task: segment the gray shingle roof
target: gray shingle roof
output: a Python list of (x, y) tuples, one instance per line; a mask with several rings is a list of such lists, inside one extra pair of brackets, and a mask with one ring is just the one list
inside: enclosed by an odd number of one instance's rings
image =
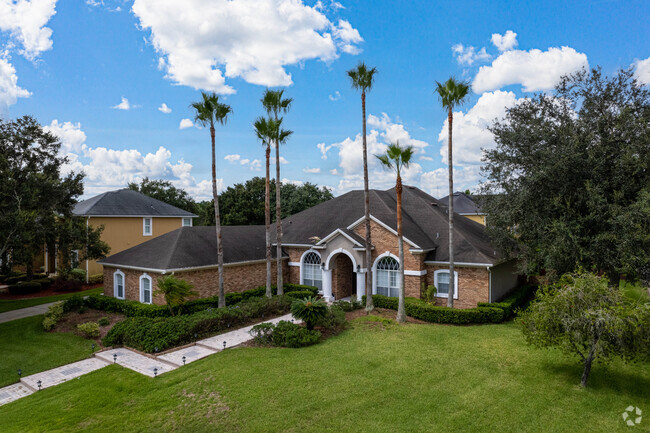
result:
[[(193, 268), (217, 265), (216, 233), (215, 227), (200, 226), (196, 227), (183, 227), (121, 252), (115, 254), (99, 261), (101, 263), (116, 266), (120, 265), (139, 268), (165, 270)], [(265, 259), (265, 226), (223, 226), (222, 231), (222, 237), (224, 257), (224, 264), (261, 260)], [(272, 252), (275, 258), (275, 247)]]
[(73, 215), (78, 216), (136, 216), (181, 217), (197, 217), (197, 215), (181, 209), (145, 195), (139, 192), (128, 189), (119, 190), (106, 192), (90, 199), (77, 203), (73, 210)]
[[(480, 207), (475, 200), (473, 195), (469, 195), (462, 192), (454, 192), (453, 197), (454, 195), (454, 212), (461, 214), (482, 214)], [(449, 196), (447, 196), (439, 200), (442, 205), (447, 206), (448, 202)]]

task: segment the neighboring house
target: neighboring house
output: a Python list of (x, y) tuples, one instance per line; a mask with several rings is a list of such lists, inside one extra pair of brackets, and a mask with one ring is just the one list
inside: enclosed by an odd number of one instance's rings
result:
[[(486, 214), (481, 209), (476, 200), (477, 196), (467, 194), (463, 192), (453, 192), (454, 199), (453, 203), (454, 207), (454, 212), (467, 218), (484, 225), (486, 224)], [(447, 206), (449, 195), (439, 200), (442, 205)]]
[[(122, 189), (104, 193), (84, 201), (77, 203), (73, 210), (73, 216), (85, 219), (87, 225), (94, 227), (105, 226), (101, 237), (110, 247), (110, 254), (115, 254), (185, 226), (192, 226), (192, 222), (196, 215), (140, 193), (129, 189)], [(88, 275), (102, 273), (102, 265), (93, 260), (78, 261), (78, 256), (73, 253), (72, 264), (86, 270)], [(49, 254), (46, 248), (44, 272), (55, 272), (58, 267), (58, 261), (55, 254)]]
[[(447, 208), (436, 199), (416, 188), (407, 186), (403, 191), (403, 219), (405, 250), (405, 264), (399, 263), (396, 230), (396, 205), (394, 188), (386, 191), (370, 190), (370, 203), (372, 242), (372, 262), (365, 263), (363, 191), (353, 191), (320, 204), (283, 220), (284, 277), (286, 282), (317, 286), (328, 301), (350, 297), (360, 299), (364, 292), (367, 269), (371, 267), (373, 293), (397, 297), (400, 265), (405, 267), (405, 296), (420, 297), (426, 285), (436, 285), (439, 305), (445, 304), (449, 293)], [(160, 275), (172, 273), (194, 284), (201, 296), (212, 296), (218, 293), (218, 276), (216, 256), (216, 235), (213, 227), (185, 227), (99, 261), (104, 265), (105, 294), (143, 302), (163, 303), (162, 298), (152, 297)], [(458, 218), (455, 225), (455, 305), (461, 308), (473, 308), (480, 302), (496, 302), (517, 285), (518, 278), (514, 261), (504, 262), (488, 240), (482, 225), (468, 219)], [(229, 292), (245, 290), (265, 284), (265, 231), (263, 226), (223, 227), (225, 291)]]

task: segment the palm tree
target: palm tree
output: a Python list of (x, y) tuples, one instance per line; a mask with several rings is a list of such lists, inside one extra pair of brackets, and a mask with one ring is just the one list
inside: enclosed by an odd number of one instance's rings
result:
[[(277, 283), (277, 295), (283, 295), (282, 255), (282, 234), (281, 211), (281, 192), (280, 169), (280, 158), (279, 145), (283, 143), (280, 139), (280, 125), (278, 125), (278, 135), (275, 142), (276, 148), (276, 247)], [(284, 90), (275, 90), (266, 89), (262, 99), (262, 103), (269, 116), (273, 116), (273, 120), (277, 123), (283, 121), (279, 116), (280, 113), (287, 113), (293, 100), (292, 98), (287, 98), (283, 99)], [(289, 133), (285, 137), (285, 143), (287, 138), (291, 133), (291, 131), (285, 131)]]
[(413, 146), (408, 146), (404, 148), (399, 146), (399, 142), (395, 143), (391, 143), (384, 155), (376, 155), (382, 165), (396, 172), (396, 185), (395, 189), (396, 193), (397, 209), (397, 231), (399, 250), (400, 272), (400, 282), (398, 308), (396, 320), (401, 323), (406, 322), (405, 305), (405, 280), (403, 238), (402, 215), (402, 187), (401, 170), (408, 167), (414, 153)]
[(455, 291), (454, 253), (453, 224), (453, 170), (452, 147), (452, 137), (453, 109), (463, 103), (467, 99), (469, 91), (468, 83), (456, 81), (453, 77), (448, 79), (445, 83), (436, 82), (436, 91), (443, 107), (448, 110), (448, 159), (449, 181), (448, 219), (449, 223), (449, 289), (447, 307), (453, 307), (453, 299)]
[(196, 123), (205, 127), (210, 126), (212, 157), (212, 185), (215, 215), (217, 242), (218, 268), (219, 278), (219, 299), (218, 304), (219, 308), (225, 307), (225, 302), (223, 256), (223, 251), (219, 207), (217, 189), (216, 166), (215, 143), (215, 131), (214, 124), (217, 123), (224, 125), (232, 111), (230, 106), (219, 102), (218, 96), (214, 93), (210, 94), (201, 91), (202, 101), (192, 103), (190, 107), (194, 110), (195, 114), (194, 119)]
[(369, 199), (368, 174), (367, 152), (366, 131), (366, 92), (371, 90), (376, 72), (376, 68), (369, 68), (361, 61), (356, 68), (347, 71), (348, 77), (350, 78), (352, 87), (361, 91), (362, 113), (363, 170), (364, 174), (364, 200), (365, 232), (366, 266), (367, 270), (366, 275), (366, 285), (365, 289), (366, 299), (366, 311), (370, 313), (374, 308), (372, 297), (372, 289), (371, 266), (372, 257), (371, 244), (370, 220)]

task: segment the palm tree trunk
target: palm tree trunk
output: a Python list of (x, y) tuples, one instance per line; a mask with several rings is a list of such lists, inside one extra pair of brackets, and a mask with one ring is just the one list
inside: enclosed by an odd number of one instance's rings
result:
[(363, 129), (362, 127), (363, 159), (364, 187), (364, 204), (366, 257), (366, 284), (365, 288), (366, 300), (366, 312), (371, 312), (374, 308), (372, 296), (372, 274), (371, 270), (372, 264), (371, 238), (369, 200), (368, 169), (367, 154), (366, 131), (366, 106), (365, 101), (366, 97), (364, 89), (361, 96), (362, 101)]
[[(280, 170), (279, 140), (276, 140), (276, 227), (277, 231), (276, 236), (276, 252), (277, 274), (277, 295), (283, 295), (283, 286), (282, 263), (282, 233), (281, 210), (281, 193)], [(277, 123), (277, 114), (275, 117)]]
[(398, 310), (396, 320), (400, 323), (404, 323), (406, 320), (405, 305), (405, 273), (403, 241), (402, 216), (402, 182), (401, 177), (398, 173), (397, 177), (396, 188), (397, 212), (397, 228), (399, 252), (400, 276), (400, 282), (398, 302)]
[(218, 307), (222, 308), (226, 307), (225, 302), (224, 275), (222, 237), (220, 219), (220, 215), (217, 189), (216, 166), (215, 141), (215, 132), (214, 125), (211, 124), (210, 133), (211, 131), (212, 157), (212, 184), (215, 215), (215, 221), (217, 241), (218, 271), (219, 294)]
[(449, 289), (447, 305), (448, 307), (453, 308), (454, 295), (455, 291), (454, 253), (453, 214), (454, 216), (453, 205), (453, 169), (452, 146), (452, 133), (453, 115), (452, 108), (450, 105), (448, 113), (448, 159), (449, 181), (448, 217), (449, 225)]
[(270, 145), (267, 145), (266, 152), (266, 168), (265, 191), (265, 222), (266, 234), (265, 232), (266, 240), (266, 295), (268, 298), (272, 297), (272, 250), (271, 239), (270, 216), (270, 151)]

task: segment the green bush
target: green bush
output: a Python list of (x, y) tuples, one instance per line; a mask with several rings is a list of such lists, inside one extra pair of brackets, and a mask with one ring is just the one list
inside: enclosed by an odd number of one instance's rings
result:
[[(468, 309), (460, 309), (436, 306), (427, 303), (419, 299), (413, 298), (406, 298), (405, 307), (408, 316), (421, 320), (433, 323), (462, 324), (495, 323), (501, 323), (504, 319), (504, 310), (500, 308), (488, 307), (480, 307)], [(387, 308), (397, 310), (398, 302), (397, 298), (388, 297), (380, 295), (373, 295), (374, 306), (378, 308)]]
[(273, 345), (273, 330), (275, 329), (275, 325), (271, 323), (266, 322), (254, 326), (249, 332), (253, 336), (256, 343), (264, 345)]
[(94, 274), (90, 276), (89, 275), (88, 282), (90, 284), (99, 284), (103, 283), (104, 276), (100, 273), (101, 274)]
[(278, 347), (287, 347), (294, 348), (303, 347), (315, 344), (320, 340), (321, 335), (320, 331), (310, 330), (288, 321), (279, 321), (276, 325), (268, 323), (259, 324), (252, 328), (250, 332), (254, 337), (254, 340), (262, 344), (271, 344)]
[(316, 323), (327, 315), (328, 309), (327, 304), (322, 300), (310, 297), (303, 299), (298, 299), (294, 300), (291, 306), (291, 312), (293, 316), (305, 322), (308, 330), (313, 330), (313, 328)]
[(26, 280), (27, 278), (26, 274), (21, 274), (14, 276), (10, 276), (6, 278), (5, 277), (4, 283), (10, 286)]
[(104, 326), (108, 326), (110, 324), (110, 320), (106, 317), (103, 317), (99, 319), (97, 323), (99, 324), (97, 325), (104, 327)]
[(66, 279), (62, 277), (58, 277), (52, 284), (50, 288), (56, 291), (79, 291), (83, 289), (83, 284), (80, 280), (72, 279)]
[(39, 292), (42, 288), (40, 283), (33, 281), (31, 282), (25, 281), (8, 286), (8, 290), (11, 295), (23, 295), (35, 293)]
[(345, 312), (339, 305), (331, 305), (328, 309), (326, 314), (316, 322), (316, 326), (328, 329), (338, 330), (343, 329), (346, 323)]
[(51, 286), (53, 284), (54, 280), (53, 278), (49, 278), (45, 277), (47, 278), (36, 279), (31, 281), (34, 282), (39, 283), (41, 286), (42, 290), (48, 290)]
[(45, 331), (51, 331), (54, 327), (62, 317), (64, 313), (64, 302), (57, 302), (49, 307), (47, 312), (44, 317), (42, 325)]
[(347, 301), (340, 300), (334, 302), (333, 305), (337, 306), (343, 310), (344, 312), (348, 312), (356, 310), (363, 308), (363, 305), (358, 301), (354, 300), (349, 302)]
[(36, 280), (43, 279), (48, 277), (46, 274), (42, 273), (41, 273), (32, 274), (30, 280)]
[(314, 296), (314, 294), (310, 291), (307, 290), (303, 291), (294, 291), (286, 293), (286, 297), (287, 296), (293, 299), (303, 299)]
[(478, 303), (477, 307), (481, 308), (485, 307), (498, 308), (502, 309), (504, 313), (504, 320), (509, 318), (514, 315), (517, 309), (523, 307), (529, 299), (531, 294), (537, 287), (530, 285), (525, 285), (518, 288), (509, 296), (500, 302), (490, 303)]
[(99, 329), (99, 324), (95, 322), (88, 322), (77, 325), (77, 330), (80, 331), (85, 338), (98, 338), (100, 334)]
[(67, 279), (80, 281), (81, 282), (85, 282), (86, 278), (86, 271), (82, 269), (78, 268), (74, 268), (74, 269), (69, 270), (66, 274)]

